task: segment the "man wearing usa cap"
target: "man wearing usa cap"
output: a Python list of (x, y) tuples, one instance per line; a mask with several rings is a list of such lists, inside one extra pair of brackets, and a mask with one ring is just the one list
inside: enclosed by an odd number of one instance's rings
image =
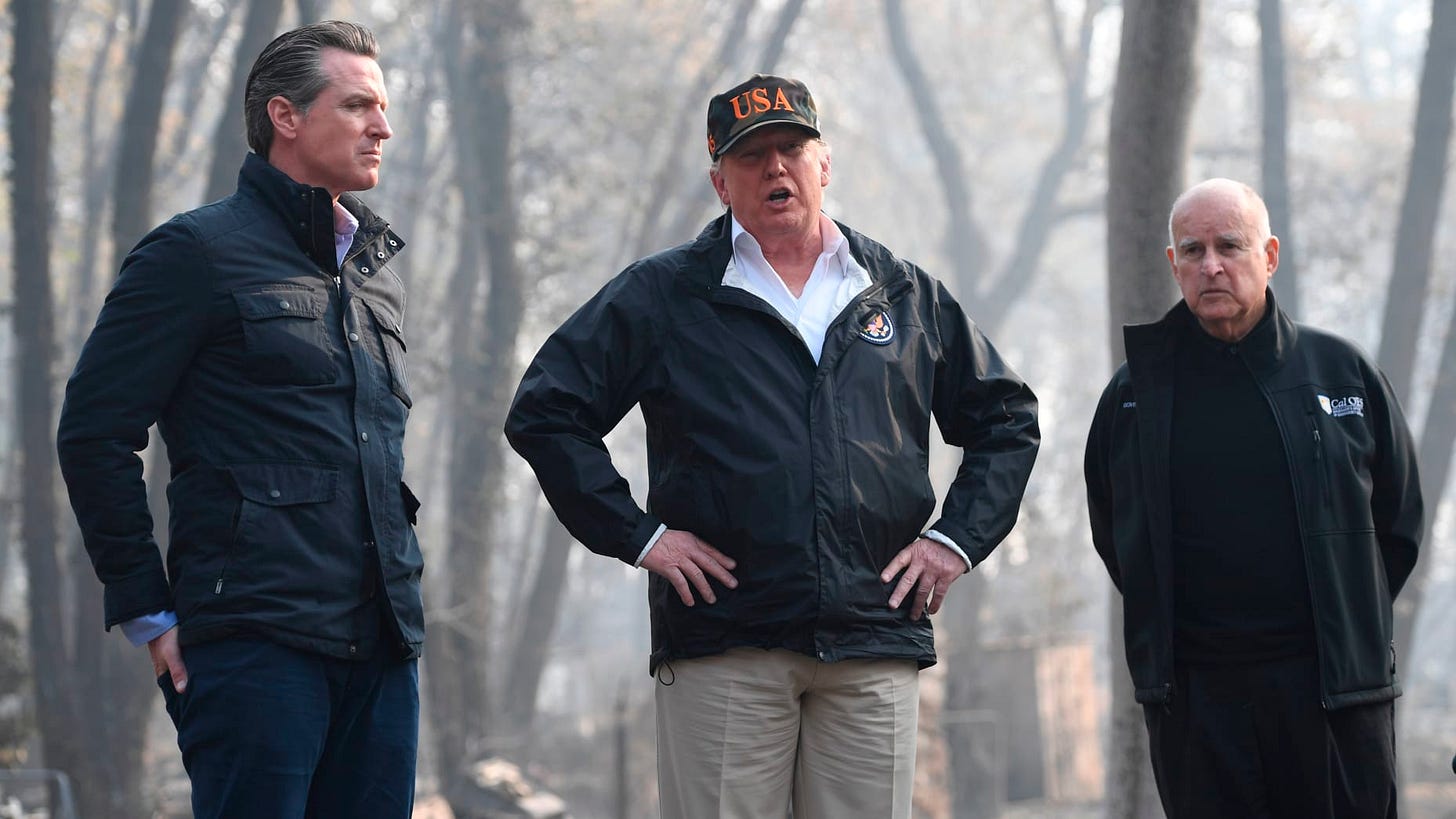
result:
[[(951, 583), (990, 553), (1013, 525), (1039, 442), (1035, 398), (937, 280), (819, 210), (832, 167), (813, 99), (802, 82), (759, 74), (709, 101), (710, 182), (727, 211), (691, 242), (632, 263), (549, 337), (524, 375), (505, 427), (513, 447), (530, 462), (557, 515), (585, 546), (649, 570), (662, 816), (690, 817), (798, 817), (909, 817), (914, 766), (918, 670), (935, 662), (931, 621)], [(634, 404), (646, 421), (649, 468), (647, 511), (637, 505), (602, 440)], [(927, 527), (937, 503), (927, 470), (931, 419), (948, 442), (965, 450), (939, 519)]]

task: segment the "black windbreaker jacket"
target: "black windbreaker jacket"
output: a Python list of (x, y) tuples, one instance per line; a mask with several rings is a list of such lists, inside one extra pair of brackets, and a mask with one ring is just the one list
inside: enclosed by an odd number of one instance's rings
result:
[[(1412, 439), (1398, 404), (1385, 379), (1364, 354), (1344, 339), (1288, 319), (1266, 290), (1271, 315), (1236, 347), (1273, 411), (1289, 464), (1314, 616), (1323, 705), (1327, 709), (1392, 699), (1401, 693), (1395, 670), (1392, 603), (1414, 566), (1422, 533), (1422, 502)], [(1139, 703), (1163, 703), (1173, 696), (1171, 506), (1168, 456), (1173, 400), (1174, 345), (1196, 318), (1182, 301), (1159, 322), (1123, 329), (1128, 358), (1102, 394), (1087, 442), (1085, 472), (1093, 541), (1123, 597), (1127, 657)]]
[[(418, 505), (402, 482), (404, 428), (411, 401), (404, 371), (404, 283), (386, 264), (404, 243), (351, 194), (340, 198), (361, 224), (341, 270), (336, 263), (332, 204), (328, 191), (296, 183), (255, 154), (248, 154), (235, 195), (176, 217), (152, 231), (129, 253), (68, 383), (58, 436), (60, 462), (87, 549), (104, 588), (105, 626), (164, 609), (176, 610), (183, 645), (245, 630), (297, 648), (345, 658), (367, 656), (379, 647), (403, 657), (417, 654), (422, 643), (421, 554), (411, 525)], [(142, 483), (141, 451), (156, 421), (170, 460), (170, 541), (164, 574)]]
[[(736, 560), (737, 589), (715, 588), (716, 604), (685, 607), (667, 582), (653, 574), (648, 587), (653, 629), (652, 670), (663, 660), (716, 654), (736, 646), (779, 647), (833, 661), (848, 658), (908, 658), (929, 666), (935, 658), (930, 620), (910, 621), (910, 603), (889, 610), (890, 584), (881, 583), (878, 572), (925, 529), (937, 503), (927, 470), (932, 415), (948, 443), (964, 448), (964, 459), (933, 528), (953, 539), (975, 563), (985, 558), (1011, 529), (1039, 445), (1035, 399), (938, 281), (841, 224), (852, 254), (874, 280), (831, 324), (817, 366), (797, 331), (761, 299), (721, 281), (731, 257), (729, 214), (708, 224), (698, 240), (639, 261), (615, 278), (547, 340), (523, 377), (505, 427), (512, 446), (531, 464), (552, 507), (573, 535), (592, 550), (633, 564), (659, 524), (692, 532)], [(639, 403), (646, 423), (649, 481), (646, 512), (637, 505), (603, 444), (603, 436)]]

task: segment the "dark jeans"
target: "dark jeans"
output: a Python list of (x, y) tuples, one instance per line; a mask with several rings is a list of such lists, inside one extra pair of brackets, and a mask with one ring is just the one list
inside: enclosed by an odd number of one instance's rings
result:
[(1321, 707), (1317, 662), (1312, 656), (1256, 664), (1178, 667), (1176, 694), (1170, 706), (1144, 706), (1154, 771), (1164, 809), (1170, 819), (1245, 817), (1253, 819), (1305, 819), (1310, 816), (1337, 819), (1394, 819), (1396, 815), (1396, 773), (1392, 702), (1385, 702), (1326, 711)]
[(261, 638), (232, 637), (186, 647), (182, 655), (190, 676), (186, 693), (177, 694), (167, 673), (158, 679), (169, 714), (178, 730), (178, 742), (192, 785), (192, 807), (196, 819), (295, 819), (408, 818), (412, 810), (419, 712), (417, 662), (382, 658), (359, 662), (330, 658), (281, 646)]

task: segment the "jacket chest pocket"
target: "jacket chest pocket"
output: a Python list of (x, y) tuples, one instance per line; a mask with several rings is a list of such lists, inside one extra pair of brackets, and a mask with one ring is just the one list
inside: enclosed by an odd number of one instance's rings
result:
[(410, 394), (405, 365), (407, 348), (399, 320), (388, 308), (367, 298), (360, 300), (368, 306), (368, 310), (377, 331), (389, 374), (391, 390), (406, 407), (412, 407), (412, 399)]
[(340, 371), (325, 328), (326, 297), (303, 286), (270, 285), (266, 289), (233, 292), (242, 326), (245, 374), (250, 380), (264, 384), (315, 385), (334, 383)]

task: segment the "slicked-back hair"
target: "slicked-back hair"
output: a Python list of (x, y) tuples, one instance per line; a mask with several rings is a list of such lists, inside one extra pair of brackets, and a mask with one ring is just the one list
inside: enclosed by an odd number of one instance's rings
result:
[(266, 106), (273, 97), (281, 96), (305, 113), (330, 82), (322, 67), (322, 49), (333, 48), (377, 60), (378, 45), (371, 31), (360, 24), (343, 21), (324, 21), (293, 29), (278, 36), (262, 51), (251, 69), (245, 89), (244, 116), (248, 143), (251, 149), (267, 159), (275, 132)]

